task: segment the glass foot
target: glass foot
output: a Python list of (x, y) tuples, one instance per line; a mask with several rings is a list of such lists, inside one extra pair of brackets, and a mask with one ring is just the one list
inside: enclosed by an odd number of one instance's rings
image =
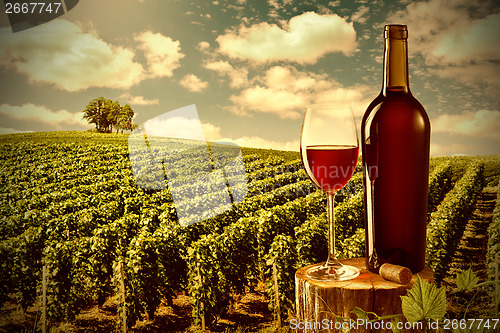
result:
[(346, 265), (326, 265), (326, 263), (321, 263), (323, 264), (318, 264), (308, 269), (306, 273), (307, 277), (313, 280), (324, 281), (343, 281), (353, 279), (357, 277), (360, 273), (359, 269), (355, 267)]

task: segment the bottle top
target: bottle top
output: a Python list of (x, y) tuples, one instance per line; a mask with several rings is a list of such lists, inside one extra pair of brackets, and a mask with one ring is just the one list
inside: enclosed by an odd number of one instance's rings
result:
[(384, 38), (387, 39), (387, 38), (394, 39), (407, 39), (408, 35), (407, 27), (406, 25), (396, 24), (392, 24), (390, 25), (386, 25), (384, 31)]

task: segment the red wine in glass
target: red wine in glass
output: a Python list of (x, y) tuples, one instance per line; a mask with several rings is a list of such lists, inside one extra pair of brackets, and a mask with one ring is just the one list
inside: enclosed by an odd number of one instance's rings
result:
[(322, 191), (334, 193), (344, 187), (354, 172), (357, 163), (359, 150), (358, 146), (350, 146), (318, 145), (306, 146), (306, 152), (313, 177), (313, 181)]
[(317, 187), (326, 193), (327, 197), (328, 236), (328, 258), (326, 262), (314, 265), (306, 271), (307, 277), (313, 280), (328, 281), (341, 281), (353, 279), (359, 275), (359, 270), (355, 267), (344, 265), (335, 257), (334, 199), (335, 195), (348, 181), (354, 172), (358, 158), (359, 146), (355, 120), (350, 106), (342, 104), (317, 104), (306, 107), (300, 141), (302, 161), (307, 174)]

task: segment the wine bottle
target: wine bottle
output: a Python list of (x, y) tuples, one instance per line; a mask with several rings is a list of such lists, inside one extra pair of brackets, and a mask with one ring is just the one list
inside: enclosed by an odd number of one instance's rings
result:
[(423, 107), (410, 92), (408, 74), (407, 29), (406, 25), (386, 25), (384, 31), (385, 44), (384, 51), (384, 73), (382, 90), (368, 107), (363, 117), (361, 131), (365, 194), (364, 192), (366, 248), (366, 264), (369, 271), (376, 272), (384, 262), (409, 267), (414, 274), (425, 267), (425, 255), (427, 212), (427, 202), (430, 135), (430, 124), (429, 119)]

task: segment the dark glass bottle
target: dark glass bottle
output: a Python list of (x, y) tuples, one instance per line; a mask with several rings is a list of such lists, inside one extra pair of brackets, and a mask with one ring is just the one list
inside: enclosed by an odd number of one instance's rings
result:
[(425, 267), (425, 256), (430, 135), (430, 122), (425, 110), (410, 92), (408, 76), (407, 31), (406, 25), (386, 25), (384, 33), (385, 40), (384, 59), (384, 74), (382, 91), (368, 107), (363, 117), (361, 130), (365, 193), (364, 198), (365, 209), (366, 261), (367, 268), (373, 272), (377, 272), (381, 265), (386, 262), (406, 266), (416, 273)]

